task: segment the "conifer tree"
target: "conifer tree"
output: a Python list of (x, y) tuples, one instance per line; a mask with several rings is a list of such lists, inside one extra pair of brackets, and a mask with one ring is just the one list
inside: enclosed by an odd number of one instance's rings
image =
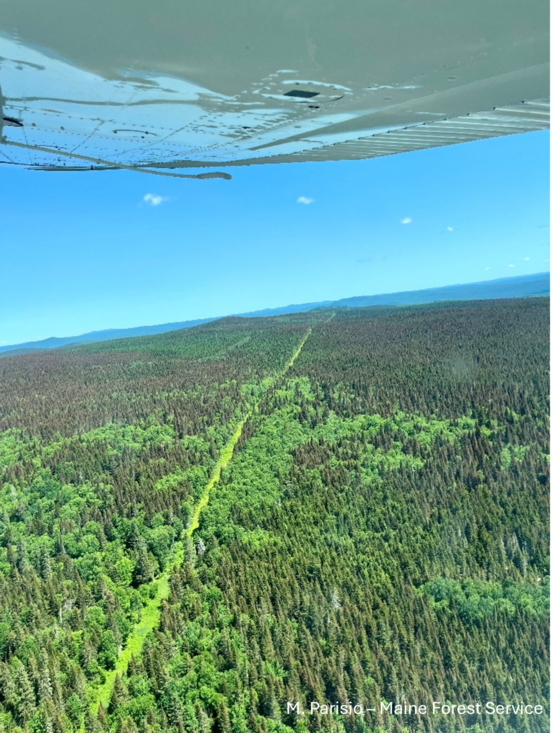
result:
[(19, 661), (15, 671), (15, 685), (17, 698), (16, 707), (17, 713), (21, 720), (27, 722), (35, 708), (35, 696), (24, 665)]
[(228, 712), (226, 703), (224, 698), (221, 698), (218, 703), (217, 722), (217, 727), (218, 733), (231, 733), (231, 725)]
[(135, 553), (135, 567), (133, 573), (133, 583), (137, 586), (150, 582), (153, 578), (153, 567), (148, 555), (146, 547), (143, 543), (139, 543)]
[(97, 713), (97, 722), (99, 727), (101, 731), (108, 730), (109, 723), (107, 714), (102, 702), (99, 702)]
[(87, 707), (85, 708), (83, 725), (84, 729), (84, 733), (98, 733), (99, 729), (99, 725), (96, 718), (92, 714), (89, 708)]
[(108, 708), (108, 713), (112, 714), (120, 709), (128, 699), (128, 693), (127, 688), (120, 675), (116, 673), (113, 689)]

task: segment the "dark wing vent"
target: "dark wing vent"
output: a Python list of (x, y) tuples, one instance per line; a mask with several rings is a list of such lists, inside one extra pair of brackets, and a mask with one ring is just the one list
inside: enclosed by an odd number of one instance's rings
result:
[(294, 97), (301, 98), (311, 98), (316, 96), (320, 93), (311, 91), (297, 89), (293, 89), (285, 93), (284, 96)]

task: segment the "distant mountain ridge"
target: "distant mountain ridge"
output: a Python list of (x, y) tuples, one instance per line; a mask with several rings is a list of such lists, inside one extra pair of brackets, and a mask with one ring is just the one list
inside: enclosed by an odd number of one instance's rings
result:
[(512, 277), (463, 285), (447, 286), (423, 290), (411, 291), (380, 295), (353, 297), (334, 302), (332, 306), (340, 306), (354, 308), (376, 305), (414, 305), (447, 300), (472, 300), (526, 297), (550, 294), (550, 273), (542, 273), (532, 275)]
[[(460, 285), (454, 285), (428, 289), (367, 296), (358, 296), (332, 301), (325, 301), (301, 304), (293, 304), (278, 308), (266, 309), (234, 315), (245, 317), (267, 317), (305, 312), (324, 307), (336, 307), (355, 308), (384, 305), (414, 305), (453, 300), (475, 300), (539, 296), (550, 294), (550, 274), (547, 272)], [(149, 326), (95, 331), (71, 337), (51, 337), (43, 340), (12, 345), (0, 346), (0, 356), (13, 355), (41, 350), (60, 348), (65, 346), (140, 336), (153, 335), (196, 326), (219, 318), (207, 318)]]
[(77, 344), (112, 340), (137, 336), (152, 335), (203, 324), (217, 318), (207, 318), (188, 321), (149, 326), (118, 329), (109, 329), (90, 332), (78, 336), (66, 337), (50, 337), (46, 339), (37, 341), (8, 346), (0, 346), (0, 355), (8, 351), (12, 352), (16, 351), (20, 353), (29, 351), (46, 350)]

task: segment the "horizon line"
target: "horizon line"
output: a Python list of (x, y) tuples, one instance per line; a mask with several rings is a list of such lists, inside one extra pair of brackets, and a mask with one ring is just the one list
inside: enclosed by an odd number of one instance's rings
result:
[(62, 339), (79, 338), (83, 336), (94, 334), (107, 334), (114, 331), (131, 331), (135, 329), (152, 328), (198, 322), (197, 326), (207, 322), (229, 317), (247, 317), (252, 314), (289, 308), (315, 305), (321, 307), (327, 304), (336, 304), (344, 300), (352, 300), (358, 298), (387, 296), (438, 290), (511, 280), (522, 278), (531, 278), (539, 276), (550, 276), (550, 270), (522, 275), (513, 275), (504, 277), (460, 283), (451, 283), (446, 285), (406, 290), (372, 293), (367, 293), (363, 295), (346, 296), (340, 298), (302, 303), (290, 303), (286, 305), (260, 308), (240, 313), (234, 312), (223, 315), (194, 318), (151, 324), (144, 324), (136, 326), (116, 326), (88, 331), (74, 335), (60, 336), (53, 335), (45, 337), (12, 344), (0, 344), (0, 352), (11, 348), (16, 349), (27, 344), (38, 344), (53, 339)]

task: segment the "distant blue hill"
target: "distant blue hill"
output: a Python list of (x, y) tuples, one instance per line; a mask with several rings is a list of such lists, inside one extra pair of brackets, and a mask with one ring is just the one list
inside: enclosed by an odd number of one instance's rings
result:
[(550, 294), (550, 277), (549, 272), (531, 275), (512, 277), (463, 285), (457, 285), (414, 291), (409, 291), (383, 295), (363, 296), (348, 298), (333, 302), (332, 306), (341, 307), (357, 308), (375, 305), (412, 305), (451, 300), (473, 300), (526, 297)]
[(53, 349), (71, 345), (112, 340), (137, 336), (154, 335), (170, 331), (196, 326), (217, 319), (215, 318), (208, 318), (188, 321), (149, 326), (120, 329), (110, 329), (91, 332), (77, 336), (65, 337), (51, 337), (43, 340), (7, 346), (0, 346), (0, 356), (9, 352), (11, 356), (16, 353), (24, 353), (32, 351)]
[(239, 314), (246, 317), (274, 316), (292, 313), (306, 312), (317, 308), (328, 307), (335, 307), (358, 308), (379, 305), (414, 305), (453, 300), (474, 300), (525, 297), (541, 295), (548, 295), (550, 291), (550, 273), (540, 273), (530, 275), (511, 277), (469, 284), (447, 286), (436, 288), (366, 296), (358, 296), (332, 301), (324, 301), (283, 307)]
[[(548, 272), (529, 275), (505, 278), (475, 283), (412, 291), (366, 296), (359, 296), (333, 301), (325, 301), (302, 304), (294, 304), (278, 308), (261, 310), (242, 314), (233, 314), (247, 317), (267, 317), (305, 312), (324, 307), (335, 307), (356, 308), (381, 305), (413, 305), (454, 300), (473, 300), (528, 297), (550, 294), (550, 276)], [(0, 355), (12, 355), (79, 344), (111, 340), (138, 336), (153, 335), (195, 326), (215, 320), (217, 318), (208, 318), (188, 321), (123, 329), (112, 329), (92, 332), (72, 337), (53, 337), (38, 341), (12, 345), (0, 346)]]

